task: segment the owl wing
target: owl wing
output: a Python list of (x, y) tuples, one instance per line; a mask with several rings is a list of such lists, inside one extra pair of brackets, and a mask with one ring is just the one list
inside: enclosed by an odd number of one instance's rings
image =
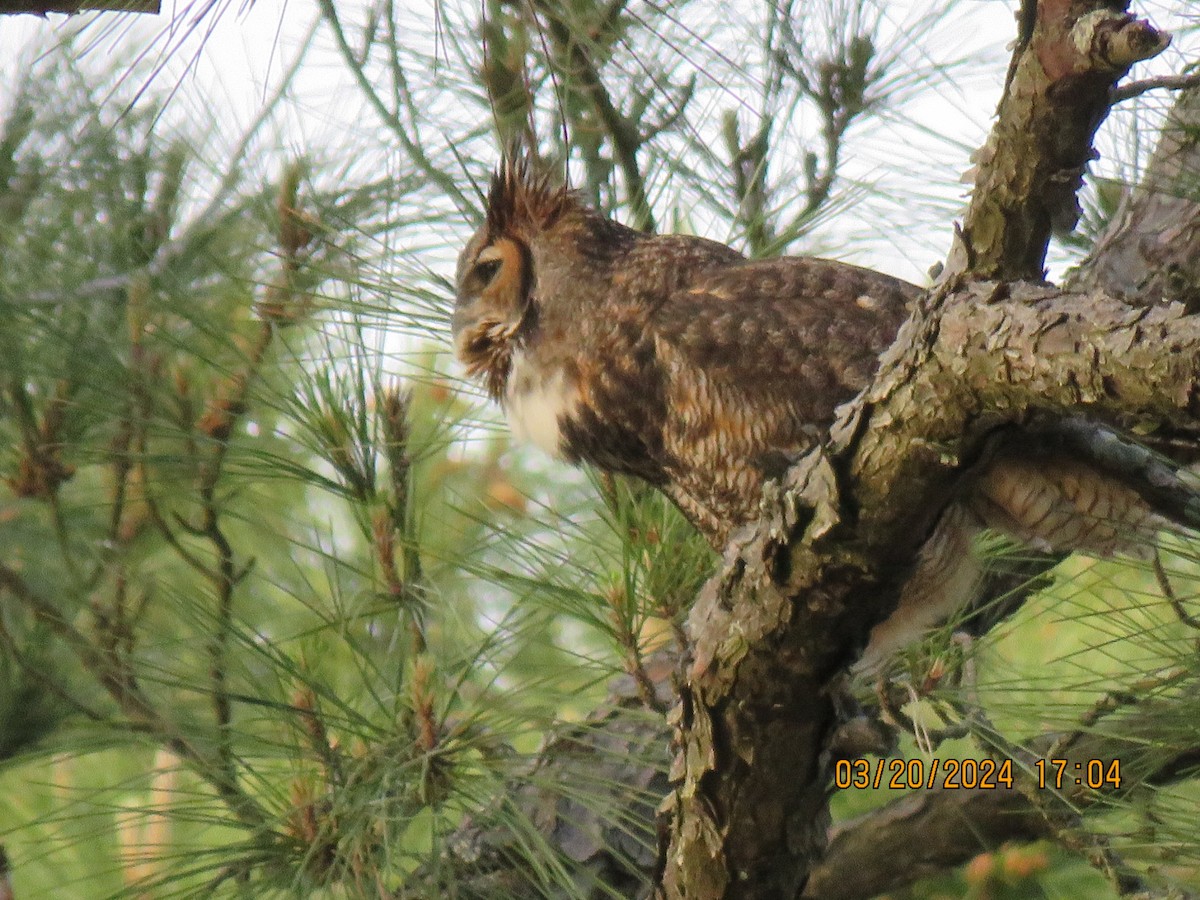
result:
[(686, 290), (676, 292), (657, 310), (653, 323), (660, 340), (678, 350), (687, 362), (720, 382), (754, 389), (777, 383), (793, 394), (795, 386), (818, 388), (817, 405), (824, 407), (841, 402), (864, 387), (875, 371), (879, 354), (890, 345), (921, 289), (899, 279), (847, 264), (815, 258), (784, 258), (771, 260), (740, 262), (701, 272)]
[(875, 371), (879, 354), (889, 346), (920, 290), (913, 285), (855, 266), (809, 258), (738, 262), (698, 273), (687, 288), (672, 293), (654, 312), (651, 321), (657, 359), (665, 373), (667, 421), (663, 423), (663, 446), (673, 471), (672, 494), (680, 506), (719, 544), (730, 526), (749, 520), (756, 511), (763, 479), (779, 476), (793, 456), (812, 446), (832, 421), (835, 408), (866, 386)]

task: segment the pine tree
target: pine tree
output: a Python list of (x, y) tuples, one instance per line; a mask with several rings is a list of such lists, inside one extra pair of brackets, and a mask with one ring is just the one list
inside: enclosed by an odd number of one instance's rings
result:
[[(0, 867), (18, 896), (629, 897), (660, 887), (669, 896), (814, 896), (1101, 896), (1196, 890), (1195, 547), (1178, 540), (1145, 566), (1071, 558), (1049, 572), (1018, 547), (990, 546), (1007, 584), (990, 608), (910, 649), (889, 682), (854, 699), (874, 714), (842, 721), (824, 670), (795, 658), (850, 653), (850, 631), (880, 609), (846, 610), (845, 598), (881, 581), (871, 554), (837, 574), (820, 526), (854, 506), (867, 550), (915, 533), (900, 500), (932, 496), (970, 430), (931, 414), (867, 433), (890, 463), (873, 470), (843, 446), (853, 497), (831, 496), (820, 459), (787, 504), (769, 496), (762, 527), (723, 563), (666, 501), (635, 483), (546, 465), (535, 453), (515, 446), (445, 353), (453, 251), (479, 214), (479, 192), (502, 146), (535, 146), (600, 208), (639, 228), (704, 232), (757, 255), (870, 248), (923, 215), (947, 245), (957, 189), (945, 171), (914, 179), (903, 147), (889, 147), (894, 165), (867, 172), (858, 149), (980, 65), (940, 43), (969, 21), (967, 3), (900, 20), (885, 3), (765, 4), (732, 24), (698, 5), (443, 3), (430, 18), (386, 4), (355, 11), (319, 0), (320, 41), (300, 46), (250, 131), (171, 116), (174, 85), (126, 56), (106, 70), (85, 53), (92, 28), (29, 58), (24, 82), (0, 117), (0, 700)], [(1085, 191), (1083, 227), (1051, 251), (1080, 290), (1124, 296), (1127, 316), (1156, 316), (1164, 297), (1195, 308), (1195, 86), (1166, 118), (1141, 110), (1159, 149), (1144, 172), (1131, 161)], [(1077, 185), (1048, 172), (1058, 220), (1042, 223), (1005, 159), (1044, 174), (1052, 164), (1044, 107), (1068, 121), (1084, 98), (1102, 106), (1152, 87), (1190, 87), (1194, 76), (1109, 90), (1102, 78), (1064, 99), (1027, 74), (1062, 11), (1023, 3), (997, 140), (978, 159), (977, 188), (949, 267), (1013, 284), (1041, 274), (1038, 242), (1071, 217)], [(1174, 343), (1144, 354), (1149, 402), (1103, 409), (1169, 449), (1194, 434), (1194, 329), (1187, 315), (1161, 326)], [(296, 73), (334, 61), (352, 75), (370, 121), (337, 146), (276, 153), (279, 122), (301, 105)], [(867, 772), (931, 773), (934, 763), (1002, 767), (1022, 790), (840, 790), (826, 852), (826, 789), (865, 767)], [(964, 291), (993, 311), (1070, 301), (1043, 287), (955, 287), (949, 279), (931, 321), (952, 322)], [(720, 637), (712, 670), (688, 685), (680, 671), (681, 650)], [(781, 833), (792, 842), (772, 870), (738, 878), (738, 860), (762, 860)], [(1046, 758), (1079, 762), (1090, 789), (1042, 764)], [(1109, 42), (1109, 54), (1153, 55), (1152, 29), (1141, 47)], [(1134, 25), (1079, 3), (1116, 36)], [(921, 437), (937, 441), (939, 460), (912, 451)], [(781, 753), (769, 731), (802, 736)], [(932, 142), (952, 167), (962, 147)], [(768, 696), (788, 701), (759, 721)], [(1075, 151), (1092, 139), (1063, 129)]]

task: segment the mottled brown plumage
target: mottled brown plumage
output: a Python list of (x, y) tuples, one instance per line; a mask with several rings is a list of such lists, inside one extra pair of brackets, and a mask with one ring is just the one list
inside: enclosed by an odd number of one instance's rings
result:
[[(492, 180), (485, 223), (459, 257), (453, 327), (457, 356), (504, 407), (513, 432), (559, 457), (642, 478), (665, 491), (718, 549), (734, 528), (756, 518), (763, 484), (817, 442), (832, 422), (835, 410), (869, 383), (881, 352), (891, 344), (920, 289), (897, 279), (843, 263), (802, 257), (750, 261), (729, 247), (694, 236), (640, 234), (589, 209), (578, 196), (537, 175), (525, 163), (509, 161)], [(1043, 550), (1131, 553), (1144, 545), (1161, 523), (1130, 488), (1070, 460), (1001, 459), (969, 482), (970, 488), (944, 515), (917, 562), (894, 617), (874, 631), (868, 657), (872, 663), (975, 596), (984, 570), (971, 551), (972, 538), (983, 528), (996, 528)]]

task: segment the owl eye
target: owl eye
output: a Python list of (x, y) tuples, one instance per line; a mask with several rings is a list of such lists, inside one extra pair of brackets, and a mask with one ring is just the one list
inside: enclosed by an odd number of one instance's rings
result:
[(477, 263), (473, 269), (474, 276), (478, 279), (485, 285), (489, 284), (498, 274), (502, 266), (503, 261), (500, 259), (488, 259)]

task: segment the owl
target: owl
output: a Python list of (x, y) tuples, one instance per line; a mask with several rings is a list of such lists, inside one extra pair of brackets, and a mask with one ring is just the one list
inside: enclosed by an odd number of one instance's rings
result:
[[(838, 408), (866, 386), (922, 290), (902, 280), (844, 263), (808, 257), (749, 260), (731, 247), (696, 236), (642, 234), (605, 217), (523, 160), (507, 160), (492, 178), (485, 219), (458, 258), (452, 329), (457, 358), (503, 408), (513, 434), (561, 459), (639, 478), (663, 490), (717, 549), (723, 548), (733, 530), (757, 518), (763, 485), (823, 438)], [(875, 663), (974, 596), (985, 571), (972, 549), (976, 534), (990, 527), (1046, 551), (1139, 552), (1161, 523), (1133, 489), (1069, 460), (998, 458), (944, 514), (919, 556), (895, 614), (874, 631), (865, 659)]]
[(509, 162), (493, 177), (484, 222), (459, 257), (452, 328), (457, 357), (503, 407), (514, 435), (566, 460), (638, 477), (662, 489), (717, 548), (724, 545), (731, 530), (755, 517), (764, 480), (780, 477), (791, 460), (811, 447), (831, 424), (835, 408), (868, 384), (880, 352), (889, 345), (920, 289), (897, 279), (846, 264), (803, 257), (751, 260), (729, 247), (695, 236), (641, 234), (601, 215), (521, 162)]

